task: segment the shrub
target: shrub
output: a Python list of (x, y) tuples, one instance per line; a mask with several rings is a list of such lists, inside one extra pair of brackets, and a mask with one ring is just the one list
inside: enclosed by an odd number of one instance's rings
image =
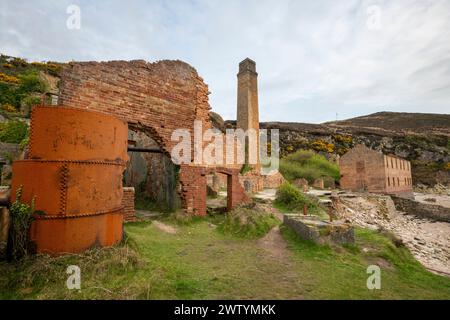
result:
[(36, 92), (43, 93), (47, 91), (48, 87), (48, 85), (45, 80), (44, 80), (40, 78), (38, 73), (30, 71), (19, 75), (20, 85), (19, 89), (19, 93), (25, 94), (26, 93), (32, 93)]
[(37, 96), (27, 96), (23, 98), (22, 97), (21, 104), (22, 104), (26, 106), (31, 108), (33, 106), (42, 104), (41, 103), (41, 98)]
[(6, 103), (1, 105), (1, 109), (7, 112), (12, 113), (17, 112), (17, 110), (14, 106), (9, 103)]
[(318, 152), (320, 152), (333, 153), (335, 148), (334, 144), (326, 142), (327, 141), (321, 140), (320, 139), (311, 143), (310, 146), (312, 149)]
[(24, 147), (27, 147), (29, 143), (29, 135), (27, 134), (25, 138), (19, 143), (22, 150), (26, 148)]
[(33, 220), (34, 206), (35, 199), (32, 200), (31, 206), (25, 203), (21, 202), (22, 191), (22, 187), (18, 187), (16, 194), (16, 200), (12, 204), (10, 208), (11, 222), (11, 233), (12, 253), (12, 257), (17, 260), (27, 255), (28, 251), (28, 245), (29, 239), (28, 235), (29, 229)]
[(50, 75), (55, 76), (59, 76), (60, 72), (61, 72), (62, 68), (61, 64), (51, 62), (47, 62), (47, 71)]
[(353, 140), (352, 136), (348, 135), (336, 134), (332, 136), (332, 137), (336, 143), (340, 143), (345, 145), (348, 147), (352, 145), (353, 144)]
[(339, 169), (337, 165), (332, 163), (322, 156), (317, 154), (313, 151), (300, 150), (287, 156), (280, 161), (280, 171), (285, 178), (291, 182), (297, 179), (302, 178), (307, 179), (309, 183), (313, 183), (316, 179), (330, 177), (339, 182), (340, 174)]
[(20, 74), (16, 77), (0, 73), (0, 104), (10, 104), (18, 110), (22, 102), (28, 105), (37, 101), (36, 94), (45, 93), (48, 89), (48, 84), (45, 80), (41, 78), (36, 70), (29, 70), (24, 73)]
[(309, 213), (316, 214), (320, 213), (322, 210), (317, 199), (307, 195), (303, 193), (297, 188), (288, 182), (285, 182), (278, 188), (276, 196), (276, 204), (281, 206), (286, 209), (290, 211), (299, 211), (303, 210), (304, 206), (307, 206)]
[(27, 137), (28, 131), (28, 126), (25, 122), (17, 120), (12, 120), (14, 121), (9, 121), (0, 123), (0, 141), (8, 143), (20, 143)]
[(14, 57), (11, 62), (14, 66), (26, 67), (28, 64), (26, 60), (21, 58), (15, 57)]
[(19, 83), (19, 79), (17, 77), (8, 75), (3, 73), (0, 73), (0, 82), (10, 83), (14, 84), (18, 84)]

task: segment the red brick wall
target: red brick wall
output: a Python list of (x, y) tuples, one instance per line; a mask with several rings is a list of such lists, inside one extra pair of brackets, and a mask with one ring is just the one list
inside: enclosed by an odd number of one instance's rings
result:
[[(123, 119), (128, 122), (131, 128), (137, 128), (149, 134), (169, 157), (174, 144), (171, 140), (172, 132), (176, 129), (188, 129), (193, 137), (194, 120), (202, 121), (203, 131), (212, 127), (209, 117), (208, 87), (203, 81), (194, 68), (181, 61), (170, 61), (166, 60), (153, 63), (138, 60), (129, 62), (123, 61), (99, 62), (74, 62), (64, 69), (61, 78), (59, 104), (66, 106), (88, 109), (111, 114)], [(183, 206), (189, 213), (202, 215), (206, 214), (206, 185), (205, 168), (191, 165), (182, 165), (179, 176), (181, 188), (180, 195), (183, 202)], [(236, 195), (236, 199), (242, 199), (244, 195)], [(233, 204), (238, 200), (232, 199)], [(239, 190), (236, 186), (233, 190)]]
[(209, 118), (208, 88), (194, 68), (183, 62), (166, 60), (153, 63), (138, 60), (129, 62), (123, 61), (99, 62), (81, 62), (71, 63), (63, 72), (61, 78), (59, 104), (67, 106), (89, 109), (116, 115), (131, 124), (142, 126), (152, 134), (152, 138), (169, 154), (173, 144), (170, 140), (173, 130), (181, 128), (190, 129), (192, 134), (194, 120), (202, 120), (204, 129), (212, 127)]
[(124, 221), (127, 222), (136, 221), (136, 218), (134, 206), (134, 195), (135, 191), (133, 187), (124, 187), (123, 190), (123, 194), (122, 205), (124, 208)]

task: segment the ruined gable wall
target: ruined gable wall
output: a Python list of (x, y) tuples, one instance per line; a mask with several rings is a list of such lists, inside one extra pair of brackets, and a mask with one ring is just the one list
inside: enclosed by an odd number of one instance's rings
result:
[(365, 186), (369, 192), (384, 192), (384, 176), (383, 155), (380, 153), (363, 146), (359, 145), (340, 158), (339, 163), (341, 177), (340, 184), (342, 188), (355, 191), (361, 191), (361, 186)]
[(193, 136), (193, 128), (194, 120), (202, 120), (204, 129), (211, 128), (209, 117), (208, 88), (194, 68), (183, 62), (166, 60), (153, 63), (138, 60), (129, 62), (123, 61), (99, 62), (80, 62), (72, 63), (62, 72), (59, 101), (61, 105), (79, 108), (85, 108), (114, 115), (125, 120), (132, 126), (144, 126), (167, 154), (171, 152), (173, 144), (170, 140), (173, 130), (181, 128), (190, 129)]

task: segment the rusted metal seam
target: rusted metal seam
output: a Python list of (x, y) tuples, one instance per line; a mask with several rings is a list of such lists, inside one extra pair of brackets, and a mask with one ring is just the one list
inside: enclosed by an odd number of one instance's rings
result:
[(68, 184), (67, 186), (69, 170), (67, 162), (62, 166), (61, 170), (60, 183), (60, 207), (59, 214), (61, 215), (65, 215), (66, 211), (67, 199), (67, 194)]
[(126, 166), (125, 162), (102, 161), (82, 160), (55, 160), (35, 159), (27, 159), (23, 160), (19, 160), (14, 162), (30, 162), (51, 163), (63, 163), (87, 165), (111, 165), (122, 166)]
[(86, 217), (102, 215), (109, 214), (115, 214), (119, 213), (124, 210), (124, 206), (115, 209), (102, 211), (91, 213), (74, 214), (70, 215), (35, 215), (35, 219), (38, 220), (43, 220), (62, 219), (77, 218), (82, 217)]
[[(29, 141), (28, 146), (28, 152), (31, 157), (33, 153), (34, 131), (33, 129), (34, 127), (33, 122), (35, 121), (30, 121)], [(30, 119), (33, 119), (35, 111), (35, 107), (31, 109)]]
[(112, 116), (110, 113), (102, 111), (96, 110), (92, 110), (85, 108), (72, 107), (61, 105), (40, 105), (35, 107), (35, 108), (44, 109), (58, 109), (74, 111), (79, 112), (83, 112), (92, 114), (96, 114), (101, 116), (105, 116), (110, 119), (114, 120), (127, 124), (126, 120), (120, 117), (116, 116)]

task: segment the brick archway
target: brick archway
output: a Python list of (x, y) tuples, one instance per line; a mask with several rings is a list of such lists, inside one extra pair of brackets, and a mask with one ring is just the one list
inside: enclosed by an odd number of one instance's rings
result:
[(210, 174), (221, 173), (227, 175), (227, 211), (231, 210), (239, 204), (247, 202), (250, 200), (239, 181), (239, 170), (237, 169), (224, 167), (213, 167), (187, 166), (190, 170), (183, 169), (183, 165), (180, 174), (180, 181), (182, 185), (183, 193), (186, 197), (187, 212), (192, 212), (193, 214), (202, 216), (206, 215), (206, 206), (207, 192), (206, 188), (207, 184), (207, 175)]
[(245, 192), (243, 187), (239, 181), (239, 173), (240, 173), (239, 169), (223, 167), (217, 167), (212, 169), (208, 168), (206, 171), (206, 174), (210, 174), (219, 173), (227, 175), (227, 211), (231, 211), (235, 206), (241, 203), (249, 201), (249, 199)]

